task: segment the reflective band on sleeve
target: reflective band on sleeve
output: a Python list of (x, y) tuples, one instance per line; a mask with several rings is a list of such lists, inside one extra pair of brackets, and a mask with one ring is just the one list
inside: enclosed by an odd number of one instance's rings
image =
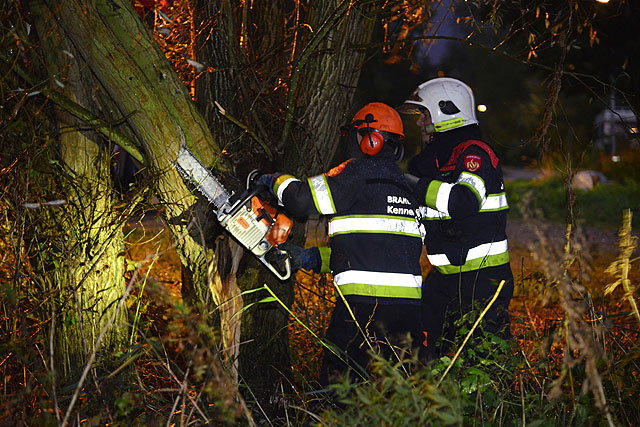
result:
[(453, 184), (436, 180), (432, 180), (428, 187), (425, 199), (425, 204), (429, 207), (433, 208), (442, 213), (448, 215), (448, 205), (449, 197)]
[(416, 275), (401, 273), (389, 273), (355, 270), (348, 270), (334, 276), (334, 284), (339, 287), (344, 295), (359, 295), (385, 297), (406, 298), (419, 299), (421, 296), (421, 289), (422, 279), (421, 275)]
[(451, 219), (451, 217), (436, 210), (428, 207), (422, 212), (422, 219), (429, 220), (438, 220)]
[(318, 249), (320, 254), (321, 260), (321, 268), (320, 273), (329, 273), (331, 272), (330, 265), (330, 261), (331, 251), (330, 247), (319, 247)]
[(317, 175), (317, 176), (309, 178), (308, 181), (316, 208), (319, 213), (324, 215), (333, 214), (336, 212), (329, 187), (326, 181), (326, 177), (323, 175)]
[(482, 205), (486, 195), (486, 190), (484, 182), (480, 177), (474, 174), (467, 172), (462, 172), (456, 182), (456, 184), (464, 185), (471, 189), (474, 193), (478, 199), (479, 205)]
[(350, 233), (382, 233), (407, 235), (417, 237), (421, 237), (419, 224), (415, 218), (382, 216), (345, 216), (343, 217), (335, 217), (329, 222), (328, 226), (329, 236)]
[(290, 175), (282, 175), (277, 178), (274, 184), (274, 192), (281, 205), (283, 202), (282, 197), (283, 193), (289, 185), (293, 182), (301, 182), (298, 179)]
[(482, 205), (480, 211), (495, 211), (507, 209), (509, 207), (505, 193), (498, 194), (494, 194), (488, 195), (486, 199)]
[[(488, 195), (484, 201), (479, 211), (480, 212), (490, 212), (504, 210), (509, 208), (509, 207), (505, 193), (497, 194)], [(446, 220), (451, 219), (451, 217), (429, 207), (420, 207), (420, 218), (426, 220)]]
[(436, 267), (440, 273), (448, 275), (451, 274), (457, 274), (481, 269), (508, 264), (510, 261), (509, 251), (501, 254), (492, 255), (467, 261), (462, 266), (446, 265)]
[(509, 262), (508, 245), (506, 240), (497, 242), (485, 243), (470, 249), (467, 254), (465, 262), (462, 266), (453, 266), (445, 254), (428, 254), (427, 256), (431, 264), (444, 274), (448, 274), (467, 271), (491, 266), (500, 265)]

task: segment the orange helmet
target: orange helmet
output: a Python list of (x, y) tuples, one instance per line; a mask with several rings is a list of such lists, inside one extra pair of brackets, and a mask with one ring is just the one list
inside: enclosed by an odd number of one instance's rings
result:
[(368, 128), (380, 131), (388, 132), (399, 135), (400, 139), (404, 138), (403, 124), (399, 113), (391, 107), (383, 103), (377, 102), (373, 102), (366, 105), (355, 114), (352, 121), (352, 126), (359, 130)]

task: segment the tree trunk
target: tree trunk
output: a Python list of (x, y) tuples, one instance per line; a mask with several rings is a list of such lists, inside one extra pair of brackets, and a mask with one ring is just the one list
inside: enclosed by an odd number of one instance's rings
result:
[[(54, 265), (54, 269), (46, 272), (59, 289), (61, 298), (56, 304), (60, 306), (55, 337), (55, 353), (64, 364), (65, 375), (69, 370), (77, 373), (88, 359), (90, 353), (102, 348), (107, 355), (123, 348), (128, 337), (127, 316), (126, 309), (118, 304), (125, 291), (122, 225), (123, 221), (114, 208), (115, 202), (111, 184), (109, 145), (103, 140), (101, 146), (95, 142), (99, 139), (94, 132), (87, 132), (88, 136), (79, 131), (83, 124), (69, 114), (58, 108), (56, 114), (60, 127), (58, 139), (63, 171), (61, 184), (67, 203), (63, 210), (50, 211), (49, 220), (41, 227), (54, 227), (58, 230), (56, 245), (60, 259)], [(51, 86), (63, 86), (64, 96), (87, 108), (95, 103), (96, 86), (87, 70), (82, 70), (73, 57), (74, 50), (57, 27), (48, 10), (36, 3), (33, 13), (37, 30), (40, 35)], [(107, 332), (98, 346), (98, 338), (104, 328)]]
[(214, 252), (207, 245), (201, 231), (205, 226), (202, 216), (196, 212), (196, 198), (188, 189), (172, 164), (182, 141), (207, 165), (224, 172), (228, 169), (220, 159), (220, 151), (213, 141), (210, 132), (189, 96), (188, 90), (180, 80), (129, 2), (100, 0), (90, 3), (79, 0), (67, 0), (60, 2), (43, 0), (55, 13), (56, 18), (88, 67), (98, 80), (117, 108), (113, 115), (124, 119), (136, 137), (144, 157), (146, 172), (156, 180), (158, 198), (161, 204), (160, 212), (176, 240), (176, 249), (194, 284), (192, 297), (199, 303), (212, 303), (209, 291), (206, 261), (214, 258)]
[[(295, 1), (284, 4), (267, 0), (258, 0), (242, 4), (221, 0), (211, 2), (198, 0), (195, 9), (199, 19), (198, 61), (215, 70), (200, 75), (196, 84), (197, 104), (218, 137), (219, 144), (227, 149), (241, 179), (252, 169), (294, 173), (302, 177), (321, 172), (329, 166), (339, 141), (339, 127), (347, 121), (365, 53), (350, 49), (350, 44), (366, 44), (371, 38), (375, 15), (373, 6), (354, 6), (353, 13), (347, 13), (349, 3), (340, 1), (303, 3)], [(266, 400), (277, 405), (273, 398), (279, 384), (287, 385), (291, 360), (288, 351), (288, 313), (278, 302), (256, 304), (243, 314), (242, 327), (243, 350), (240, 355), (240, 375), (263, 404)], [(253, 259), (246, 259), (237, 283), (243, 291), (264, 283), (290, 308), (293, 302), (293, 279), (283, 284), (255, 264)], [(279, 144), (285, 124), (286, 113), (290, 108), (296, 124), (283, 149)], [(290, 241), (303, 245), (303, 224), (297, 224)], [(258, 302), (268, 294), (252, 293), (244, 296), (244, 304), (249, 305)], [(295, 76), (301, 80), (295, 88), (290, 85)], [(289, 93), (296, 102), (285, 106)], [(338, 24), (323, 24), (330, 21)]]
[[(300, 176), (308, 176), (326, 171), (330, 167), (340, 140), (340, 127), (349, 123), (352, 117), (353, 102), (362, 65), (365, 59), (365, 50), (352, 48), (353, 45), (365, 45), (370, 43), (376, 21), (376, 13), (378, 5), (374, 2), (367, 2), (356, 6), (341, 19), (330, 32), (314, 49), (316, 53), (303, 62), (297, 72), (301, 73), (300, 89), (295, 94), (300, 113), (296, 115), (299, 128), (286, 142), (284, 153), (283, 165), (298, 165), (294, 172)], [(332, 0), (318, 3), (310, 10), (309, 22), (315, 33), (304, 33), (307, 47), (314, 42), (313, 38), (334, 15), (342, 13), (344, 1)]]
[[(247, 62), (243, 48), (237, 37), (243, 30), (236, 25), (231, 3), (227, 1), (215, 1), (211, 2), (200, 0), (196, 6), (199, 20), (198, 61), (207, 64), (214, 64), (219, 71), (203, 74), (196, 84), (198, 105), (224, 146), (234, 140), (234, 153), (244, 161), (238, 161), (236, 170), (241, 180), (250, 170), (268, 162), (268, 153), (252, 138), (244, 134), (243, 123), (255, 123), (258, 118), (258, 110), (249, 107), (252, 81), (238, 69)], [(256, 303), (269, 294), (265, 292), (252, 293), (240, 298), (240, 292), (254, 289), (257, 284), (265, 284), (290, 306), (293, 296), (290, 281), (282, 283), (263, 267), (252, 257), (245, 257), (238, 275), (235, 295), (229, 293), (227, 299), (234, 304), (221, 307), (233, 307), (236, 312), (242, 307), (237, 303), (242, 300), (245, 305), (253, 305), (251, 309), (243, 312), (242, 316), (234, 315), (235, 326), (241, 326), (242, 336), (238, 362), (239, 376), (267, 411), (277, 404), (272, 398), (280, 383), (288, 382), (291, 366), (288, 337), (288, 313), (276, 303)], [(266, 141), (272, 139), (258, 125), (252, 132)], [(235, 273), (227, 276), (223, 273), (224, 281), (236, 282)], [(221, 315), (230, 314), (228, 310), (221, 310)], [(218, 106), (225, 108), (223, 115)], [(234, 118), (242, 123), (233, 123)], [(249, 150), (252, 154), (241, 154)], [(232, 287), (224, 286), (230, 291)]]

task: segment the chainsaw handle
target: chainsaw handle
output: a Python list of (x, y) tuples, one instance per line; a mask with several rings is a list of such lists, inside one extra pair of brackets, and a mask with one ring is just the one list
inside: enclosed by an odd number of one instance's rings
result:
[(247, 176), (246, 185), (247, 190), (252, 189), (254, 189), (262, 186), (258, 185), (258, 180), (263, 174), (263, 173), (257, 169), (253, 169)]
[(251, 200), (252, 197), (257, 196), (261, 192), (261, 188), (256, 188), (250, 191), (248, 189), (242, 192), (239, 197), (237, 202), (231, 206), (230, 210), (225, 214), (232, 215), (238, 212), (247, 201)]
[(292, 272), (291, 267), (291, 261), (286, 251), (274, 247), (268, 252), (258, 259), (273, 273), (281, 280), (284, 281), (290, 277)]

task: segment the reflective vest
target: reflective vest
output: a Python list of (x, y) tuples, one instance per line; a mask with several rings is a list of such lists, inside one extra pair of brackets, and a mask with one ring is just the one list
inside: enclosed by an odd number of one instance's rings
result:
[(509, 258), (506, 230), (506, 216), (509, 208), (505, 193), (502, 173), (498, 158), (489, 145), (481, 141), (472, 140), (463, 142), (454, 147), (448, 162), (438, 170), (437, 176), (429, 182), (423, 202), (426, 206), (421, 211), (427, 232), (425, 243), (430, 263), (444, 274), (453, 274), (508, 264)]
[(328, 217), (328, 231), (331, 250), (330, 267), (334, 277), (334, 283), (347, 300), (386, 303), (396, 302), (416, 304), (420, 302), (422, 277), (419, 260), (422, 248), (423, 230), (418, 219), (418, 204), (406, 182), (404, 175), (392, 157), (382, 153), (377, 156), (351, 160), (323, 174), (301, 181), (290, 175), (282, 175), (276, 180), (273, 191), (286, 210), (296, 216), (324, 215)]

